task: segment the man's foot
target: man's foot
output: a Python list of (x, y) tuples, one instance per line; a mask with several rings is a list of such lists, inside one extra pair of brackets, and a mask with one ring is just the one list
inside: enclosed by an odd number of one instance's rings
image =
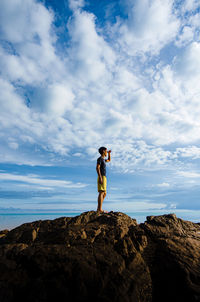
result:
[(97, 210), (97, 213), (103, 214), (104, 213), (108, 213), (108, 211), (102, 210), (98, 211), (100, 210)]

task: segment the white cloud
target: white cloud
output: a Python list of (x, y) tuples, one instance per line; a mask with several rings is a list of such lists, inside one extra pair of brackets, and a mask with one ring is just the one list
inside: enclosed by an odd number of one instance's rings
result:
[[(161, 91), (163, 96), (168, 98), (169, 103), (172, 106), (160, 115), (160, 119), (163, 116), (165, 124), (167, 136), (164, 136), (168, 141), (186, 144), (191, 144), (200, 140), (199, 131), (200, 125), (199, 120), (200, 106), (198, 97), (200, 92), (198, 82), (199, 84), (200, 77), (198, 69), (199, 61), (199, 43), (194, 42), (184, 50), (180, 56), (175, 58), (173, 64), (171, 65), (161, 67), (158, 73), (157, 79), (154, 83), (154, 88)], [(168, 140), (168, 132), (170, 136)]]
[(197, 0), (185, 0), (182, 5), (182, 9), (184, 13), (189, 11), (193, 11), (199, 7), (199, 1)]
[(62, 116), (67, 112), (65, 111), (70, 111), (73, 109), (73, 105), (74, 95), (71, 90), (67, 85), (67, 83), (56, 83), (52, 84), (47, 87), (38, 89), (32, 102), (31, 105), (32, 108), (44, 113), (48, 115), (49, 116)]
[[(196, 42), (193, 42), (187, 47), (180, 57), (176, 58), (175, 62), (176, 72), (177, 70), (179, 76), (188, 81), (190, 87), (192, 81), (193, 83), (195, 77), (197, 81), (198, 80), (199, 80), (200, 73), (199, 69), (200, 65), (200, 43)], [(190, 78), (188, 80), (188, 78), (190, 74)], [(199, 87), (196, 88), (199, 90)]]
[(72, 10), (76, 10), (83, 7), (85, 5), (85, 1), (83, 0), (69, 0), (69, 6)]
[(70, 56), (72, 59), (72, 65), (73, 71), (75, 76), (85, 83), (86, 85), (90, 82), (95, 82), (104, 77), (109, 78), (109, 73), (107, 72), (107, 68), (115, 63), (115, 55), (111, 48), (107, 44), (101, 36), (97, 33), (95, 25), (95, 16), (92, 14), (84, 12), (76, 11), (74, 15), (68, 23), (68, 27), (71, 38), (72, 47), (70, 51), (71, 52)]
[(15, 150), (18, 149), (19, 146), (18, 143), (14, 142), (15, 141), (11, 141), (7, 144), (9, 144), (10, 148)]
[(185, 27), (184, 25), (181, 35), (180, 34), (176, 43), (177, 46), (181, 47), (188, 44), (193, 41), (194, 35), (194, 31), (192, 27), (186, 25)]
[(165, 150), (160, 147), (152, 146), (154, 145), (149, 145), (144, 141), (128, 141), (118, 140), (118, 142), (110, 145), (112, 152), (112, 156), (113, 160), (111, 162), (111, 166), (113, 166), (121, 171), (125, 172), (134, 172), (134, 169), (146, 168), (150, 167), (156, 169), (160, 166), (168, 166), (173, 158), (173, 153)]
[(6, 128), (18, 127), (25, 130), (31, 123), (30, 116), (30, 112), (29, 108), (27, 108), (22, 97), (18, 94), (16, 90), (12, 84), (2, 79), (0, 79), (0, 88), (1, 92), (0, 99), (1, 112), (0, 121), (0, 125), (1, 125)]
[(190, 157), (194, 159), (196, 159), (200, 158), (200, 148), (196, 146), (188, 146), (190, 147), (182, 148), (177, 148), (175, 153), (178, 157), (179, 156), (187, 158), (191, 158)]
[(63, 65), (58, 57), (55, 53), (55, 49), (54, 44), (56, 40), (56, 36), (53, 31), (52, 26), (54, 18), (52, 11), (49, 11), (43, 4), (33, 0), (29, 0), (25, 1), (21, 0), (14, 0), (8, 1), (2, 0), (0, 3), (1, 19), (0, 17), (1, 33), (1, 38), (6, 41), (0, 49), (1, 60), (0, 65), (4, 71), (4, 75), (8, 80), (15, 81), (25, 84), (37, 85), (49, 78), (54, 78), (53, 74), (57, 71), (57, 73), (61, 73), (62, 78), (64, 71)]
[(178, 171), (177, 174), (179, 176), (181, 176), (185, 178), (200, 178), (200, 173), (196, 172), (188, 171)]
[[(37, 38), (41, 39), (41, 43), (48, 41), (50, 37), (50, 27), (53, 19), (53, 15), (40, 3), (33, 0), (25, 0), (27, 1), (19, 0), (12, 0), (8, 1), (4, 0), (1, 0), (0, 7), (1, 5), (1, 17), (0, 19), (3, 37), (13, 43), (20, 43), (26, 41), (30, 41)], [(26, 27), (28, 23), (31, 26)], [(35, 36), (38, 35), (38, 37)]]
[(169, 208), (172, 209), (176, 209), (177, 205), (178, 204), (173, 203), (169, 205)]
[(87, 184), (81, 183), (75, 183), (71, 181), (62, 180), (50, 179), (44, 179), (37, 175), (24, 175), (5, 173), (0, 173), (0, 180), (3, 181), (12, 181), (28, 183), (34, 185), (39, 185), (41, 186), (53, 188), (60, 187), (64, 189), (67, 188), (83, 188), (87, 186)]
[(82, 157), (82, 153), (77, 153), (79, 152), (75, 153), (72, 155), (75, 157)]
[(133, 2), (127, 1), (129, 7), (128, 14), (128, 20), (127, 24), (123, 23), (120, 24), (118, 29), (121, 36), (120, 41), (124, 48), (127, 53), (133, 55), (139, 53), (148, 51), (154, 53), (158, 53), (162, 47), (171, 41), (176, 35), (178, 31), (179, 27), (179, 21), (173, 12), (173, 1), (169, 0), (165, 1), (157, 0), (149, 1), (151, 0), (140, 1), (138, 0)]
[(157, 184), (158, 187), (163, 188), (167, 188), (171, 185), (168, 183), (164, 182), (160, 184)]

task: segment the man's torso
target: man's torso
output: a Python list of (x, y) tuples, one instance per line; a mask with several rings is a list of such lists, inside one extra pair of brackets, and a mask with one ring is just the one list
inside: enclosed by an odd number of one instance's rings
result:
[(104, 158), (100, 156), (97, 160), (97, 164), (101, 165), (100, 166), (100, 171), (102, 176), (106, 176), (106, 163)]

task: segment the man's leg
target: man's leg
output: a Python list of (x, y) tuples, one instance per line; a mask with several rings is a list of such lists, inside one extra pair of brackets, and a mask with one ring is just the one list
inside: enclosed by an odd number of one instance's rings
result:
[(100, 191), (99, 193), (98, 200), (98, 204), (97, 211), (98, 211), (102, 212), (103, 210), (102, 209), (102, 205), (104, 200), (106, 196), (106, 192), (104, 191)]

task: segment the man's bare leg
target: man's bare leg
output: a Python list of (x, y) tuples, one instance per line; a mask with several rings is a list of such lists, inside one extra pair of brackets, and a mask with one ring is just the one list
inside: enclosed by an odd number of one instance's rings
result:
[(102, 207), (103, 202), (106, 196), (106, 192), (104, 191), (100, 191), (99, 194), (98, 199), (98, 203), (97, 212), (103, 212)]

